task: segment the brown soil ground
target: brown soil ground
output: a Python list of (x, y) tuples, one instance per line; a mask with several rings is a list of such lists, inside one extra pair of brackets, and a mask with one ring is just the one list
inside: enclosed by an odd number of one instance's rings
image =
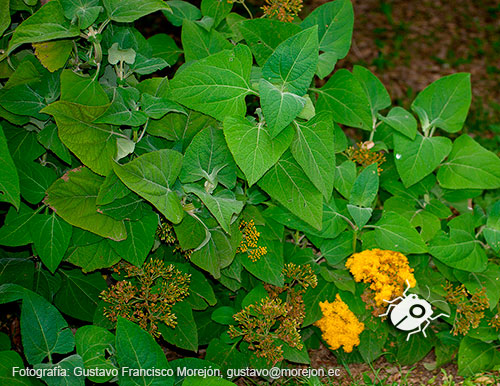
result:
[[(387, 88), (394, 100), (398, 100), (405, 104), (412, 100), (415, 94), (433, 81), (445, 75), (458, 72), (468, 72), (472, 74), (472, 86), (475, 103), (500, 107), (500, 3), (496, 0), (467, 0), (455, 1), (433, 0), (410, 1), (406, 0), (352, 0), (355, 12), (355, 21), (352, 47), (347, 57), (338, 63), (338, 67), (351, 68), (353, 64), (361, 64), (373, 71)], [(305, 1), (304, 15), (324, 2), (324, 0)]]

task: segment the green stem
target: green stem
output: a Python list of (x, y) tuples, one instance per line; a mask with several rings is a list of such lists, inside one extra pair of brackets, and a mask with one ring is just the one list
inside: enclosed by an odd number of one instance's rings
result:
[(242, 0), (240, 3), (245, 9), (249, 15), (251, 20), (252, 18), (253, 20), (253, 16), (252, 14), (248, 7), (246, 5), (244, 1), (245, 0)]
[(356, 253), (356, 249), (357, 235), (358, 232), (356, 231), (354, 231), (353, 238), (353, 243), (352, 248), (353, 246), (353, 253)]
[(98, 29), (97, 34), (101, 34), (104, 29), (109, 23), (111, 21), (109, 18), (105, 20)]
[(376, 131), (376, 128), (374, 127), (370, 134), (369, 141), (373, 141), (374, 135)]
[(357, 231), (358, 229), (358, 227), (351, 222), (350, 219), (345, 216), (341, 215), (343, 214), (337, 213), (337, 215), (346, 221), (351, 227), (354, 231)]

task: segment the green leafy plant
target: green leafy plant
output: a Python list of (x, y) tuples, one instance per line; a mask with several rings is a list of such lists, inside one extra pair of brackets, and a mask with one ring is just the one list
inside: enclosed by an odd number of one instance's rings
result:
[[(0, 333), (0, 378), (23, 384), (40, 384), (38, 379), (13, 375), (10, 368), (28, 365), (41, 372), (41, 380), (49, 385), (94, 383), (196, 385), (200, 378), (156, 373), (138, 374), (121, 369), (210, 368), (231, 379), (228, 369), (307, 365), (323, 334), (314, 324), (323, 317), (320, 304), (340, 298), (363, 326), (358, 343), (349, 354), (341, 348), (333, 351), (340, 363), (371, 362), (383, 355), (401, 365), (413, 364), (435, 350), (434, 368), (456, 360), (460, 374), (468, 376), (500, 368), (499, 339), (500, 159), (467, 134), (461, 134), (471, 102), (470, 74), (458, 73), (438, 79), (418, 94), (409, 111), (394, 105), (385, 87), (372, 72), (362, 66), (335, 70), (336, 62), (349, 54), (353, 27), (353, 9), (349, 0), (328, 1), (300, 19), (300, 1), (267, 1), (261, 16), (243, 1), (202, 0), (200, 9), (187, 1), (137, 0), (9, 0), (0, 7), (0, 202), (0, 303), (20, 324), (22, 352), (15, 351), (11, 337)], [(417, 285), (411, 290), (452, 316), (434, 321), (426, 337), (417, 333), (409, 339), (389, 322), (372, 315), (370, 284), (356, 281), (344, 263), (353, 253), (376, 249), (404, 253)], [(479, 294), (480, 313), (471, 325), (454, 334), (464, 324), (462, 316), (469, 294)], [(146, 34), (137, 19), (159, 18), (167, 33)], [(453, 298), (444, 288), (447, 283), (462, 291)], [(168, 361), (164, 351), (174, 351), (185, 358)], [(218, 377), (203, 380), (221, 386), (230, 382)], [(67, 369), (66, 378), (47, 370)], [(126, 266), (128, 278), (115, 271)], [(354, 131), (361, 142), (345, 135)]]

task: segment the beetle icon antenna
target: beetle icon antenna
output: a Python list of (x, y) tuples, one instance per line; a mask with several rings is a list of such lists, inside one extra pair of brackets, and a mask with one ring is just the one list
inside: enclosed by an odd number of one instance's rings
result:
[(430, 302), (432, 304), (436, 303), (437, 302), (441, 302), (447, 304), (448, 304), (446, 301), (438, 299), (435, 300)]
[(430, 289), (428, 285), (425, 285), (425, 287), (426, 287), (428, 291), (428, 296), (424, 299), (429, 300), (431, 293)]
[(407, 288), (405, 289), (403, 293), (403, 297), (405, 297), (410, 288), (411, 288), (410, 283), (408, 279), (406, 279)]

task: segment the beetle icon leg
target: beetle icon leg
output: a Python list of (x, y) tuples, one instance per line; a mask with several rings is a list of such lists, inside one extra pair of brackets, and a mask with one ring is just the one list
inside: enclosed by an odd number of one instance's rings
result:
[[(387, 311), (383, 314), (380, 314), (379, 317), (387, 316), (396, 305), (392, 304), (390, 304), (388, 308), (387, 307)], [(395, 300), (397, 300), (396, 298)]]
[[(410, 336), (419, 332), (422, 332), (425, 338), (426, 336), (425, 329), (429, 326), (430, 322), (429, 320), (426, 320), (423, 324), (419, 325), (417, 329), (408, 333), (406, 340), (407, 341), (409, 340)], [(422, 325), (424, 325), (423, 327), (422, 329)]]
[(441, 313), (436, 316), (431, 317), (428, 319), (433, 320), (437, 319), (442, 316), (447, 317), (451, 316), (450, 315), (442, 313)]

